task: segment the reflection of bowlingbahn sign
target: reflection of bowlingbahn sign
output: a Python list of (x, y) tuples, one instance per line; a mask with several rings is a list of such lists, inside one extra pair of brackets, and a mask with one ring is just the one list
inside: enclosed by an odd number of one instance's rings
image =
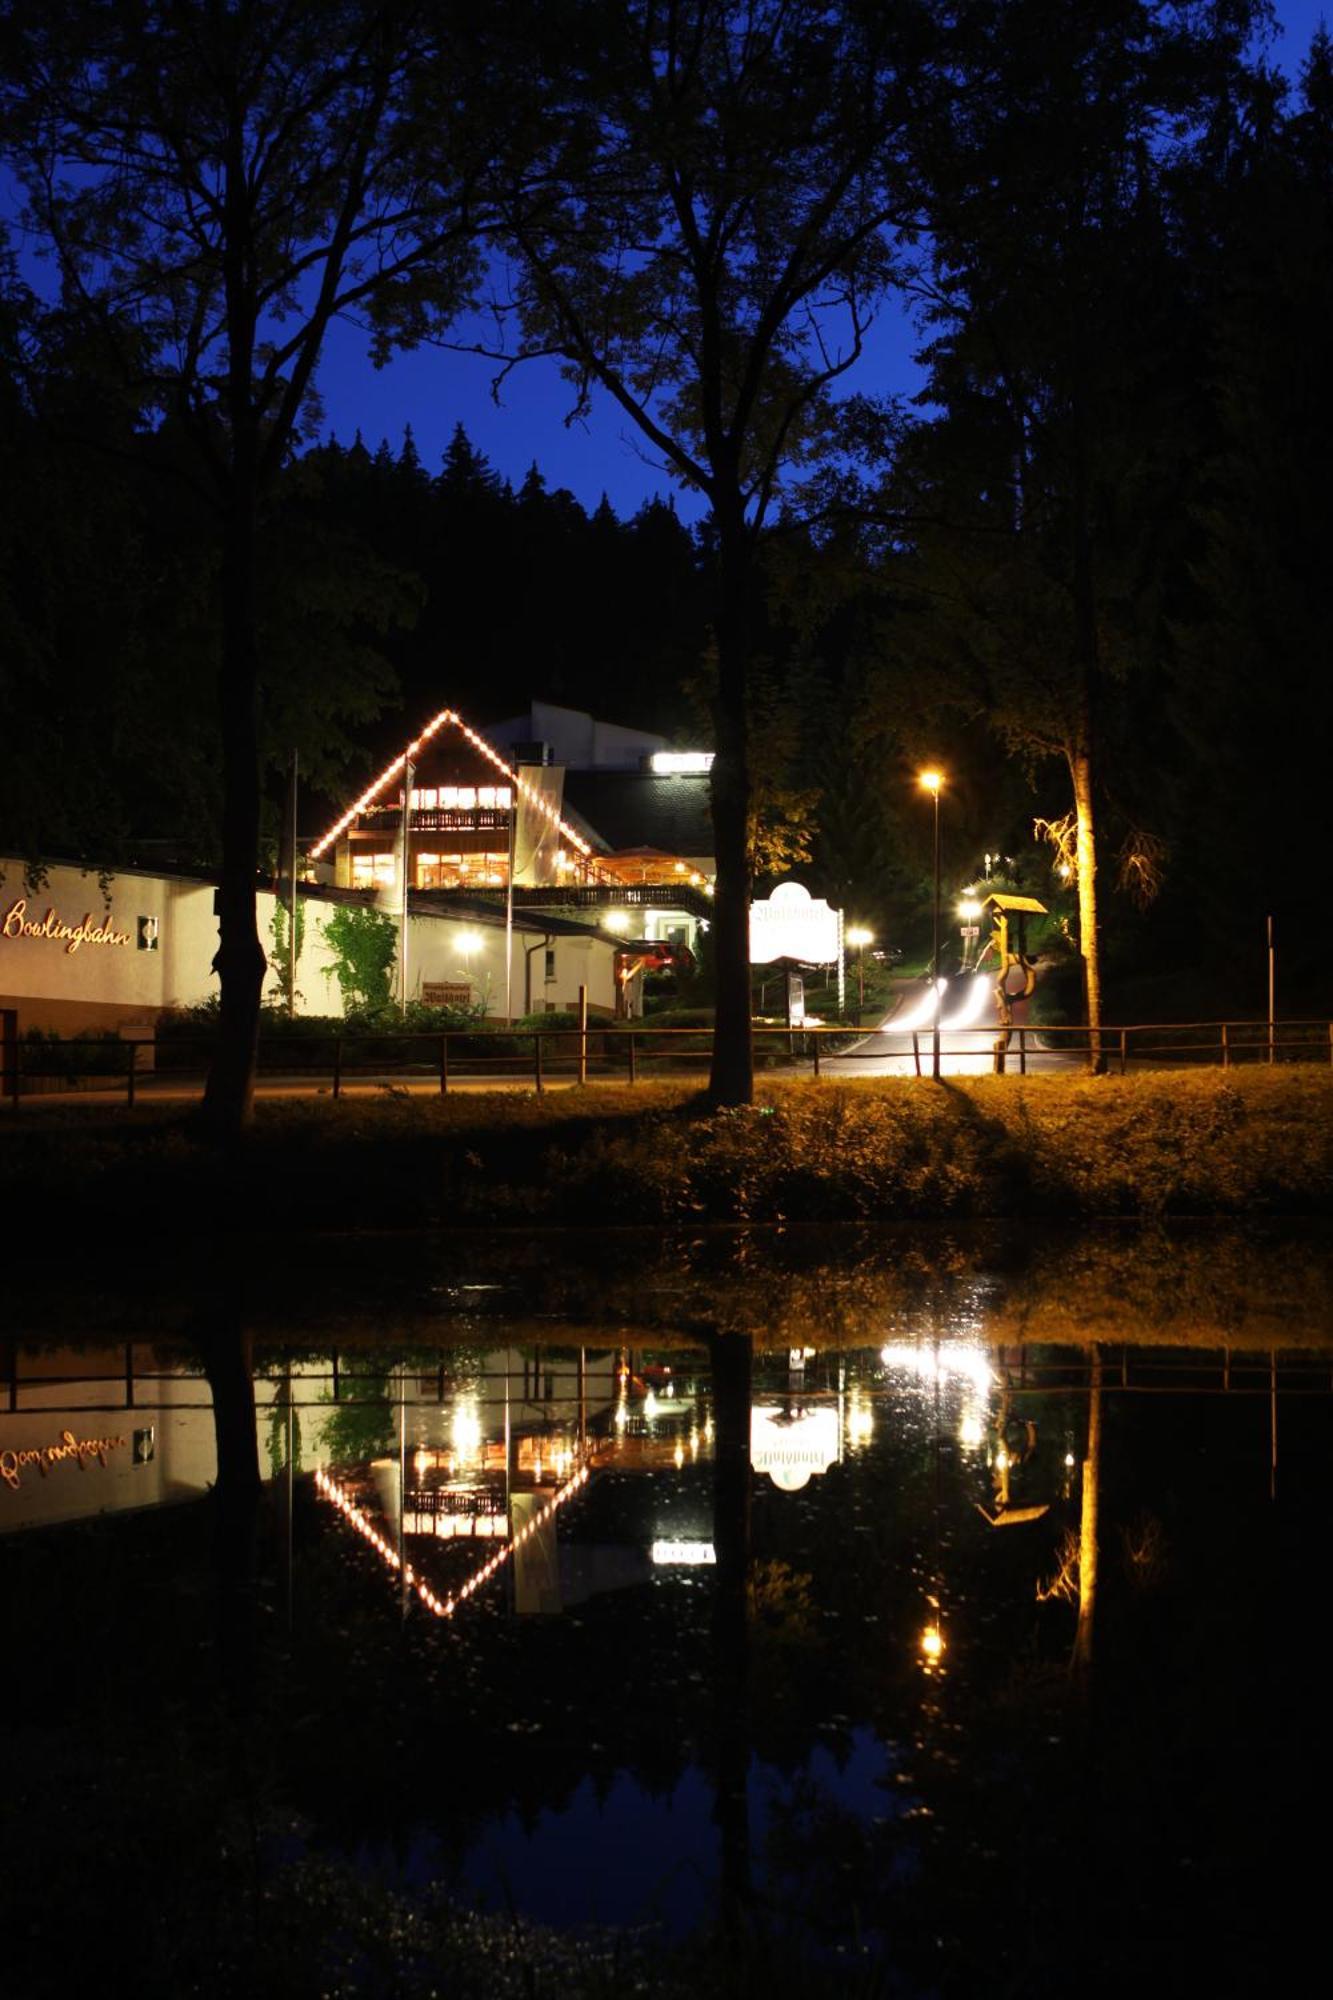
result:
[(9, 908), (0, 927), (0, 934), (6, 939), (63, 941), (67, 954), (72, 955), (84, 944), (99, 946), (128, 946), (130, 934), (114, 929), (109, 914), (99, 925), (87, 911), (77, 925), (62, 922), (51, 907), (40, 921), (27, 918), (27, 900), (19, 897)]
[(751, 1463), (755, 1473), (767, 1473), (781, 1491), (798, 1491), (815, 1475), (822, 1475), (838, 1459), (839, 1431), (837, 1411), (829, 1407), (792, 1413), (782, 1408), (753, 1408), (751, 1415)]
[(783, 957), (809, 964), (829, 964), (839, 957), (839, 914), (824, 899), (813, 899), (802, 885), (794, 882), (780, 883), (768, 900), (752, 902), (750, 910), (750, 959), (752, 964), (766, 964)]
[(44, 1446), (17, 1450), (7, 1449), (0, 1451), (0, 1479), (13, 1490), (20, 1489), (23, 1471), (36, 1467), (43, 1478), (52, 1467), (73, 1460), (82, 1472), (90, 1458), (105, 1468), (107, 1451), (127, 1446), (129, 1440), (126, 1435), (79, 1439), (70, 1430), (64, 1429), (58, 1442)]

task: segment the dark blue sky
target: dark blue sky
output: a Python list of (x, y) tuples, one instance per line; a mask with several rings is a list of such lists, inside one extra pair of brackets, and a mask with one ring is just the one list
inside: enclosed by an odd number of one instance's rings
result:
[[(432, 472), (458, 421), (499, 472), (517, 484), (535, 459), (551, 486), (566, 486), (590, 509), (605, 491), (618, 514), (630, 515), (648, 496), (672, 490), (666, 473), (645, 461), (629, 420), (606, 397), (598, 395), (590, 421), (571, 427), (563, 422), (573, 397), (552, 363), (532, 362), (510, 372), (497, 407), (489, 392), (496, 365), (483, 359), (429, 349), (402, 355), (378, 372), (366, 360), (366, 336), (343, 324), (333, 331), (320, 377), (328, 430), (348, 441), (358, 427), (371, 448), (384, 436), (396, 448), (409, 422), (422, 460)], [(905, 318), (888, 313), (874, 330), (860, 365), (845, 385), (875, 393), (911, 394), (919, 379), (911, 359), (918, 340)], [(1272, 58), (1294, 75), (1329, 0), (1276, 0), (1282, 27)], [(682, 493), (677, 502), (686, 517), (698, 513), (697, 503)]]

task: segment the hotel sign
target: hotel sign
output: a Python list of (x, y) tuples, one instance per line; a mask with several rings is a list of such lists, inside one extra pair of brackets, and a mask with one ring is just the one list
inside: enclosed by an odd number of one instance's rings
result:
[(750, 1465), (757, 1474), (767, 1473), (778, 1490), (793, 1492), (801, 1490), (813, 1476), (823, 1475), (839, 1457), (839, 1422), (836, 1410), (830, 1407), (800, 1410), (791, 1414), (787, 1409), (755, 1406), (751, 1413)]
[(73, 955), (83, 946), (129, 946), (130, 934), (114, 929), (109, 912), (99, 924), (87, 911), (79, 922), (73, 924), (62, 921), (50, 906), (41, 919), (29, 918), (26, 898), (18, 898), (8, 908), (0, 925), (0, 936), (7, 940), (49, 940), (64, 943), (66, 955)]
[(807, 964), (830, 964), (839, 958), (839, 914), (824, 899), (812, 899), (805, 887), (793, 881), (778, 885), (769, 899), (752, 902), (750, 909), (750, 963), (767, 964), (783, 957)]

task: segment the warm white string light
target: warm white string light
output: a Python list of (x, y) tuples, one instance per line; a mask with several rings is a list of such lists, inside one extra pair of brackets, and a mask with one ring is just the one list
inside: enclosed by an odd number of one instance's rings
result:
[(310, 859), (317, 859), (331, 846), (359, 815), (373, 805), (393, 779), (415, 758), (419, 750), (447, 724), (454, 725), (473, 747), (510, 780), (511, 784), (531, 803), (536, 806), (567, 840), (588, 860), (593, 856), (591, 846), (559, 815), (551, 804), (496, 752), (490, 744), (452, 709), (444, 709), (438, 713), (310, 850)]
[[(438, 1618), (451, 1618), (459, 1606), (472, 1596), (589, 1478), (590, 1467), (582, 1466), (514, 1536), (491, 1556), (485, 1564), (456, 1591), (442, 1600), (409, 1563), (403, 1566), (403, 1573), (422, 1603)], [(368, 1542), (392, 1570), (401, 1568), (398, 1553), (341, 1486), (320, 1469), (315, 1470), (316, 1488)]]

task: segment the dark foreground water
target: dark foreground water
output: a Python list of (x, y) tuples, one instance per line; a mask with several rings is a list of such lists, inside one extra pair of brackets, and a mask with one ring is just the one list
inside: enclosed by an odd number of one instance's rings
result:
[[(847, 1992), (903, 1995), (1265, 1989), (1322, 1942), (1328, 1695), (1323, 1621), (1333, 1456), (1333, 1335), (1324, 1238), (1187, 1232), (1049, 1240), (890, 1238), (359, 1245), (300, 1269), (255, 1252), (262, 1279), (243, 1292), (82, 1304), (66, 1324), (31, 1300), (9, 1346), (0, 1424), (5, 1785), (0, 1992), (39, 1995), (79, 1982), (150, 1993)], [(217, 1476), (211, 1396), (192, 1342), (218, 1357), (219, 1324), (251, 1341), (262, 1474), (253, 1577), (217, 1587), (209, 1487)]]

